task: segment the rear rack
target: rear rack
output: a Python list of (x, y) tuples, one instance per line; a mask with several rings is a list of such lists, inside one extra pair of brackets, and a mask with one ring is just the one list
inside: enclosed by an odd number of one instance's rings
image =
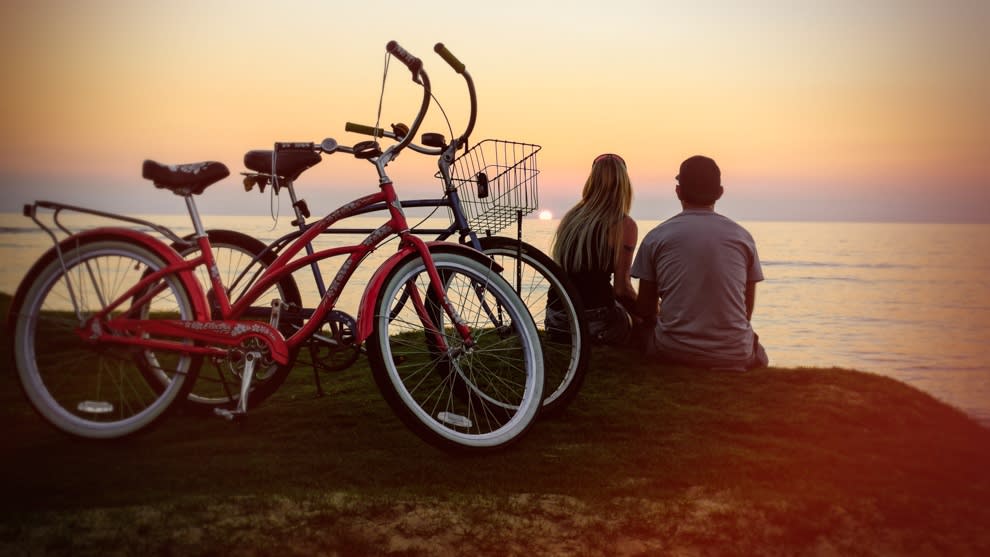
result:
[(44, 231), (50, 236), (57, 249), (59, 244), (58, 237), (55, 230), (41, 221), (38, 217), (38, 209), (52, 210), (51, 220), (55, 228), (68, 236), (74, 233), (61, 222), (59, 218), (64, 211), (87, 214), (111, 220), (116, 220), (151, 229), (165, 237), (176, 244), (185, 247), (193, 244), (188, 240), (184, 239), (167, 227), (145, 220), (118, 214), (62, 203), (47, 201), (37, 201), (32, 204), (28, 204), (23, 207), (23, 215), (30, 218)]

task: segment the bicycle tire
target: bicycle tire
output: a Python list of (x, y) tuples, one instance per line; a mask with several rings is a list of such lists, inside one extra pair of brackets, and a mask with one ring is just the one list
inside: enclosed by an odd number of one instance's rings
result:
[[(503, 268), (503, 275), (527, 306), (540, 333), (544, 359), (544, 367), (547, 386), (541, 416), (548, 417), (558, 415), (575, 399), (585, 379), (590, 357), (590, 347), (587, 324), (583, 316), (583, 308), (578, 294), (561, 267), (548, 256), (530, 244), (506, 237), (482, 237), (480, 241), (481, 250)], [(550, 295), (555, 295), (566, 318), (567, 327), (555, 327), (551, 330), (546, 318)]]
[[(215, 229), (207, 231), (222, 283), (229, 289), (228, 298), (232, 304), (242, 297), (261, 273), (275, 261), (277, 255), (267, 245), (253, 237), (233, 230)], [(216, 408), (227, 409), (235, 407), (240, 397), (240, 379), (235, 370), (225, 369), (226, 363), (207, 359), (199, 374), (198, 378), (187, 398), (185, 408), (195, 413), (212, 414)], [(292, 368), (292, 364), (280, 365), (274, 363), (266, 369), (256, 369), (248, 397), (248, 408), (255, 407), (274, 394), (284, 382)], [(286, 303), (301, 307), (301, 297), (297, 284), (291, 276), (286, 276), (257, 299), (259, 303), (268, 301), (276, 296)], [(198, 266), (195, 272), (214, 313), (213, 318), (219, 318), (212, 293), (212, 287), (205, 266)], [(301, 323), (290, 319), (282, 319), (278, 328), (286, 339), (293, 334)], [(172, 245), (184, 258), (200, 253), (196, 243), (191, 246)], [(161, 381), (152, 372), (148, 380)], [(236, 320), (245, 316), (231, 316)], [(249, 268), (253, 261), (256, 268)], [(194, 239), (190, 235), (186, 240)]]
[[(188, 393), (195, 381), (202, 358), (159, 350), (155, 351), (90, 342), (78, 331), (82, 321), (131, 288), (147, 273), (164, 268), (167, 260), (146, 242), (110, 232), (72, 237), (42, 255), (27, 274), (15, 294), (8, 319), (11, 346), (20, 386), (35, 411), (51, 425), (64, 433), (92, 440), (119, 439), (149, 430), (160, 422)], [(197, 319), (193, 298), (181, 275), (172, 273), (163, 277), (164, 290), (139, 306), (131, 306), (142, 319), (166, 318)], [(139, 368), (154, 365), (171, 379), (165, 389), (153, 389), (144, 378)]]
[[(417, 255), (396, 266), (386, 278), (376, 300), (375, 321), (368, 349), (374, 379), (387, 402), (403, 423), (424, 440), (443, 449), (467, 452), (483, 452), (505, 448), (518, 440), (529, 430), (541, 408), (543, 387), (542, 354), (535, 325), (522, 302), (504, 279), (489, 266), (462, 254), (438, 252), (433, 254), (434, 263), (444, 280), (447, 297), (459, 316), (471, 329), (476, 345), (462, 351), (460, 336), (449, 327), (426, 326), (415, 308), (417, 298), (425, 305), (432, 303), (425, 294), (430, 286), (425, 264)], [(491, 323), (479, 300), (501, 309), (507, 321)], [(452, 351), (441, 355), (427, 334), (441, 333), (448, 341)], [(453, 390), (468, 384), (474, 396), (454, 395)], [(448, 358), (443, 366), (436, 365), (440, 358)], [(450, 370), (445, 377), (437, 368)]]

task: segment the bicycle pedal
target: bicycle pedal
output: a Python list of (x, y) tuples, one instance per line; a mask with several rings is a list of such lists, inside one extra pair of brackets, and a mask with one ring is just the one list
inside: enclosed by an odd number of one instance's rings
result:
[(240, 421), (244, 419), (247, 415), (247, 413), (243, 411), (223, 409), (224, 408), (214, 408), (214, 414), (229, 421)]

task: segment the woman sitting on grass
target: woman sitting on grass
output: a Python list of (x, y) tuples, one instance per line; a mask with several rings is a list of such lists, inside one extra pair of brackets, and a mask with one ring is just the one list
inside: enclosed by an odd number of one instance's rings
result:
[[(638, 235), (637, 225), (629, 215), (632, 199), (632, 189), (624, 160), (616, 154), (603, 154), (596, 158), (584, 187), (581, 200), (564, 215), (553, 239), (552, 252), (553, 259), (560, 264), (579, 293), (593, 342), (601, 344), (625, 344), (633, 327), (629, 312), (624, 306), (632, 307), (636, 299), (636, 293), (631, 281), (630, 269)], [(547, 327), (551, 330), (562, 320), (551, 298), (547, 313)]]

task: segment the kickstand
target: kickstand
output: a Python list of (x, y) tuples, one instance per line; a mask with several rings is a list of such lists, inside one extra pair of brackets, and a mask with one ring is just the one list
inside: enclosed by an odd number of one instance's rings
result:
[(318, 367), (317, 362), (315, 351), (313, 348), (310, 348), (313, 372), (314, 377), (314, 381), (316, 388), (316, 394), (313, 398), (321, 398), (325, 396), (325, 392), (322, 387), (320, 376), (320, 372)]

